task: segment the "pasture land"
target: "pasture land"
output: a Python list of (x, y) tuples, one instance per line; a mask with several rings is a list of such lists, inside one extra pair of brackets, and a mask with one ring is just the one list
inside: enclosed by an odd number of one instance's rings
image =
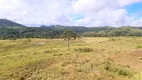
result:
[(75, 41), (71, 41), (71, 48), (68, 52), (67, 47), (67, 42), (61, 39), (28, 39), (8, 40), (0, 40), (0, 80), (142, 80), (142, 38), (140, 37), (115, 37), (111, 38), (105, 37), (99, 38), (101, 37), (97, 37), (95, 38), (80, 38)]

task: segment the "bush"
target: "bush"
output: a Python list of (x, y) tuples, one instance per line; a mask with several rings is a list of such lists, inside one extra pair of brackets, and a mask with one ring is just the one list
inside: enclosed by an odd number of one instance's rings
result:
[(114, 65), (112, 62), (108, 61), (105, 63), (105, 65), (104, 69), (107, 71), (119, 74), (120, 75), (126, 76), (130, 76), (131, 74), (131, 72), (126, 69), (119, 66)]
[(107, 40), (112, 41), (123, 40), (119, 37), (108, 37), (110, 38)]
[(142, 48), (142, 45), (140, 44), (138, 44), (137, 47), (138, 49)]
[(130, 73), (128, 70), (121, 68), (117, 68), (118, 71), (117, 71), (119, 75), (127, 76), (131, 74)]
[(95, 51), (91, 48), (78, 48), (80, 49), (75, 49), (75, 51), (80, 52), (90, 52)]

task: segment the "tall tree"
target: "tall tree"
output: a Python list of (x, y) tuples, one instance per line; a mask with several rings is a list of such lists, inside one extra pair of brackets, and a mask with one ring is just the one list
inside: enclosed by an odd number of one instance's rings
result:
[(76, 34), (76, 33), (72, 31), (74, 30), (64, 30), (63, 34), (62, 35), (62, 39), (63, 37), (65, 41), (66, 40), (68, 44), (68, 51), (70, 48), (70, 41), (72, 40), (76, 40), (77, 35)]

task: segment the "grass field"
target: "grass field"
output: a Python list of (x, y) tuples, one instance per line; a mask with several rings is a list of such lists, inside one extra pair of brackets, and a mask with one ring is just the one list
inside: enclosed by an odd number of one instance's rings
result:
[(68, 52), (67, 47), (67, 42), (61, 39), (32, 39), (6, 40), (0, 40), (0, 80), (142, 80), (142, 38), (138, 37), (120, 37), (108, 38), (106, 37), (102, 38), (96, 37), (98, 38), (80, 38), (75, 41), (71, 42), (70, 50)]

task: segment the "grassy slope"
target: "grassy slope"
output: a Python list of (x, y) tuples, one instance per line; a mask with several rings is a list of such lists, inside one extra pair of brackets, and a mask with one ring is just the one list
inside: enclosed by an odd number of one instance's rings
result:
[[(12, 79), (17, 80), (21, 79), (21, 80), (25, 79), (38, 80), (87, 80), (128, 80), (133, 79), (134, 75), (137, 74), (136, 77), (141, 77), (141, 73), (139, 76), (137, 73), (142, 71), (142, 68), (139, 68), (139, 69), (131, 67), (131, 65), (126, 65), (126, 66), (119, 64), (113, 60), (112, 56), (116, 56), (123, 53), (128, 53), (133, 51), (136, 50), (138, 45), (142, 43), (142, 38), (114, 38), (116, 39), (108, 38), (80, 38), (73, 42), (71, 42), (71, 50), (67, 52), (67, 44), (65, 41), (57, 39), (51, 40), (53, 39), (31, 39), (30, 43), (28, 39), (16, 40), (1, 40), (0, 43), (0, 79), (10, 80)], [(73, 49), (78, 49), (80, 48), (91, 48), (95, 51), (89, 52), (78, 52)], [(42, 42), (45, 42), (45, 44), (38, 44)], [(142, 59), (138, 62), (142, 63)], [(141, 80), (136, 78), (133, 80)], [(124, 63), (120, 59), (121, 62), (118, 63)]]

